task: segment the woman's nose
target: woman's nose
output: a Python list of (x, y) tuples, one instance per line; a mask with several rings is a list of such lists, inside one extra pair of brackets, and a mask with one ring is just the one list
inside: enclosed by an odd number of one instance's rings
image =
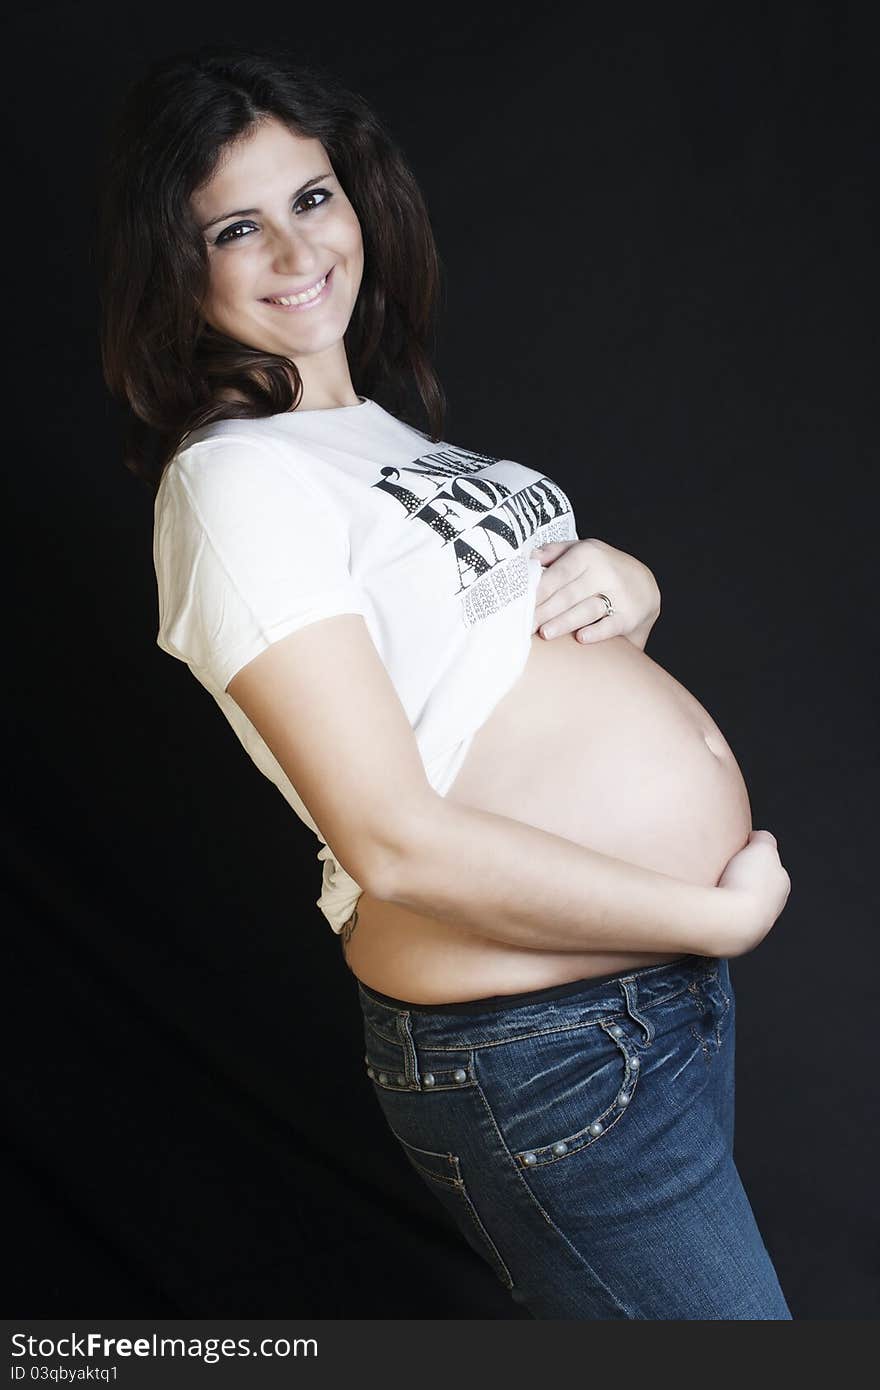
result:
[(307, 237), (294, 228), (277, 236), (273, 249), (273, 269), (281, 275), (307, 276), (313, 270), (320, 271), (318, 252)]

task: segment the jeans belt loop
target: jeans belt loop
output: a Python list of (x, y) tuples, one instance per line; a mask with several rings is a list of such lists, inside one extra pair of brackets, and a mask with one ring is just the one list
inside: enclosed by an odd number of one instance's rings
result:
[(396, 1022), (397, 1031), (403, 1047), (404, 1059), (404, 1070), (408, 1086), (420, 1087), (420, 1082), (417, 1054), (411, 1030), (409, 1010), (397, 1013)]
[(631, 1018), (645, 1030), (646, 1036), (645, 1040), (648, 1045), (653, 1041), (655, 1034), (655, 1028), (653, 1023), (647, 1016), (640, 1013), (637, 1008), (637, 994), (638, 986), (633, 977), (619, 979), (620, 988), (623, 994), (627, 1012)]

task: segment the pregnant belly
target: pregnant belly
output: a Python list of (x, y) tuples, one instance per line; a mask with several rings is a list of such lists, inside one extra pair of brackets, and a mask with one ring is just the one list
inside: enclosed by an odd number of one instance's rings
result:
[[(615, 857), (695, 883), (714, 886), (730, 858), (746, 843), (752, 826), (748, 794), (731, 749), (709, 714), (679, 682), (623, 636), (584, 646), (568, 635), (549, 641), (534, 634), (524, 672), (477, 733), (446, 799), (519, 820)], [(528, 948), (480, 936), (458, 926), (362, 894), (356, 926), (345, 948), (348, 965), (365, 985), (412, 1002), (443, 1003), (525, 991), (672, 959), (675, 953), (563, 951)]]

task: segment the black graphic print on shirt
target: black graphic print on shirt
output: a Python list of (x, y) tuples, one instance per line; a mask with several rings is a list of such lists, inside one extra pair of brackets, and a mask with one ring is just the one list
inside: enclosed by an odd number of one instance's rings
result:
[(421, 456), (404, 466), (384, 466), (374, 487), (398, 501), (408, 520), (428, 526), (443, 546), (450, 545), (464, 622), (469, 627), (516, 600), (526, 591), (528, 580), (527, 542), (542, 532), (539, 543), (576, 538), (573, 510), (566, 494), (551, 480), (513, 462), (445, 444), (436, 451)]

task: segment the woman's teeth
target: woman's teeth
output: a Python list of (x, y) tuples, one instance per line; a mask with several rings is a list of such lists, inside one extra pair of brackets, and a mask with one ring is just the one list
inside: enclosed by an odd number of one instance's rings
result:
[(314, 299), (322, 292), (329, 276), (325, 275), (312, 289), (294, 297), (289, 297), (267, 298), (267, 302), (280, 304), (287, 307), (298, 304), (306, 303)]

